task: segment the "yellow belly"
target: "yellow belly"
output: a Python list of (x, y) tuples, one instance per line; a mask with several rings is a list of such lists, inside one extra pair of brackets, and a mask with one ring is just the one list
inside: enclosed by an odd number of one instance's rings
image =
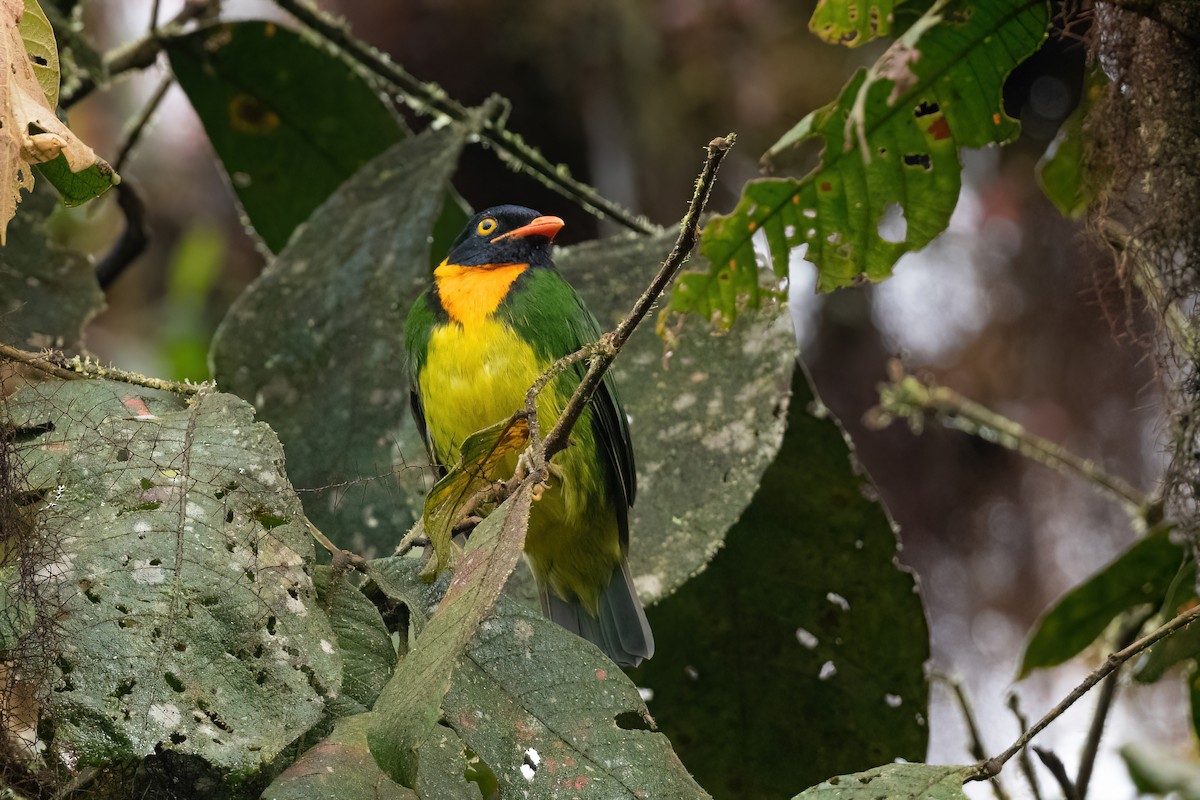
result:
[[(463, 325), (452, 323), (433, 329), (425, 363), (418, 377), (427, 428), (436, 458), (443, 464), (457, 463), (461, 442), (472, 433), (507, 418), (524, 406), (526, 392), (549, 365), (541, 362), (531, 347), (508, 326), (490, 317)], [(609, 502), (604, 471), (599, 459), (588, 410), (573, 429), (572, 444), (554, 459), (558, 474), (532, 511), (526, 549), (538, 579), (566, 600), (580, 598), (593, 614), (601, 592), (621, 556), (616, 511)], [(537, 406), (541, 431), (548, 431), (559, 417), (574, 385), (566, 381), (555, 381), (542, 392)], [(515, 453), (502, 467), (507, 478), (516, 466)]]

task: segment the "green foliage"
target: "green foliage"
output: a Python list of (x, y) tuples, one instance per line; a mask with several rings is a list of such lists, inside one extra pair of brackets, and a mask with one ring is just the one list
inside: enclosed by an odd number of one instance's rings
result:
[(1073, 219), (1080, 219), (1095, 200), (1099, 187), (1106, 183), (1106, 176), (1091, 169), (1087, 157), (1084, 124), (1088, 115), (1107, 89), (1108, 79), (1097, 65), (1090, 70), (1080, 103), (1063, 124), (1058, 134), (1037, 166), (1037, 176), (1044, 193), (1064, 216)]
[(332, 631), (344, 661), (342, 689), (338, 699), (343, 702), (350, 701), (358, 706), (355, 711), (365, 711), (371, 707), (393, 672), (397, 655), (389, 632), (379, 611), (361, 591), (346, 571), (327, 567), (319, 567), (314, 574), (314, 582), (322, 607), (329, 618)]
[(41, 186), (23, 201), (20, 212), (8, 225), (8, 245), (0, 249), (0, 340), (34, 349), (49, 347), (72, 347), (78, 342), (82, 326), (104, 307), (104, 299), (88, 259), (81, 254), (57, 245), (47, 237), (46, 221), (55, 204), (54, 193)]
[(892, 29), (894, 0), (819, 0), (809, 23), (809, 30), (829, 44), (840, 44), (851, 47), (857, 47), (872, 41), (877, 37), (890, 36)]
[(1026, 647), (1019, 675), (1023, 678), (1035, 669), (1058, 665), (1077, 655), (1101, 635), (1112, 621), (1127, 610), (1146, 603), (1161, 605), (1168, 590), (1177, 579), (1185, 554), (1182, 547), (1170, 541), (1170, 526), (1161, 526), (1084, 583), (1072, 590), (1042, 617)]
[(794, 800), (966, 800), (962, 785), (972, 769), (968, 767), (938, 766), (922, 764), (892, 764), (856, 774), (838, 776), (811, 788), (797, 796)]
[(1182, 800), (1200, 800), (1200, 764), (1184, 761), (1175, 756), (1144, 746), (1129, 744), (1121, 748), (1120, 755), (1125, 762), (1135, 786), (1140, 794), (1146, 795), (1178, 797)]
[[(831, 773), (860, 769), (901, 758), (917, 761), (925, 755), (927, 694), (923, 665), (929, 655), (927, 626), (912, 575), (895, 566), (896, 538), (885, 510), (873, 500), (871, 483), (854, 469), (844, 433), (815, 396), (804, 370), (796, 370), (784, 443), (750, 504), (707, 569), (647, 612), (657, 637), (658, 654), (631, 674), (637, 683), (651, 690), (650, 711), (701, 784), (720, 797), (785, 797)], [(764, 567), (764, 552), (772, 563), (787, 567)], [(796, 723), (818, 718), (818, 725)]]
[(171, 379), (201, 382), (210, 379), (207, 362), (208, 348), (212, 331), (207, 319), (206, 311), (214, 284), (218, 279), (227, 251), (223, 235), (218, 229), (204, 225), (190, 228), (180, 240), (168, 268), (166, 305), (165, 348)]
[[(758, 307), (764, 295), (752, 241), (757, 230), (764, 232), (775, 276), (786, 278), (792, 248), (806, 246), (804, 257), (817, 266), (819, 291), (887, 278), (900, 256), (929, 242), (947, 226), (961, 185), (957, 149), (1010, 141), (1019, 129), (999, 106), (1003, 81), (1010, 71), (1043, 42), (1048, 16), (1045, 0), (974, 3), (956, 0), (938, 3), (904, 33), (870, 70), (857, 73), (834, 102), (810, 114), (766, 153), (768, 159), (808, 139), (819, 138), (825, 146), (820, 164), (802, 179), (761, 179), (749, 183), (733, 213), (713, 219), (705, 226), (702, 249), (710, 264), (708, 271), (683, 274), (671, 300), (674, 310), (697, 313), (727, 328), (745, 306)], [(894, 214), (902, 215), (902, 232), (888, 230)]]
[(38, 172), (56, 188), (67, 207), (78, 206), (102, 195), (120, 180), (111, 166), (102, 159), (97, 159), (92, 165), (78, 172), (72, 172), (65, 156), (60, 154), (56, 158), (35, 166)]
[(377, 88), (340, 57), (298, 33), (269, 22), (247, 21), (204, 28), (188, 36), (170, 40), (167, 49), (173, 71), (200, 117), (254, 231), (272, 252), (281, 252), (296, 228), (351, 174), (406, 136), (401, 121), (384, 103)]
[[(298, 734), (318, 721), (326, 698), (336, 695), (342, 679), (341, 654), (328, 646), (334, 635), (314, 599), (309, 573), (313, 555), (297, 499), (282, 470), (282, 451), (270, 428), (254, 421), (251, 407), (229, 394), (203, 394), (191, 399), (99, 380), (36, 383), (10, 398), (3, 424), (39, 431), (21, 452), (29, 490), (43, 498), (38, 526), (55, 547), (50, 561), (39, 568), (55, 582), (64, 605), (58, 618), (62, 637), (48, 684), (46, 715), (54, 721), (49, 746), (77, 767), (133, 763), (165, 750), (201, 759), (232, 786), (255, 778)], [(267, 531), (254, 519), (266, 509), (286, 522)]]
[(53, 29), (48, 19), (36, 0), (24, 0), (24, 9), (18, 25), (18, 29), (32, 63), (34, 74), (51, 108), (57, 107), (60, 81), (60, 68), (58, 50)]

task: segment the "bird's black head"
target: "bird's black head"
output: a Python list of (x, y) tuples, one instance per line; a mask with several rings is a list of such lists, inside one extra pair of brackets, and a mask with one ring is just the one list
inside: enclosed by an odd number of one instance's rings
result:
[(536, 211), (517, 205), (503, 205), (490, 208), (473, 216), (455, 241), (446, 259), (448, 263), (466, 266), (476, 266), (519, 263), (549, 264), (550, 242), (565, 223), (558, 217), (539, 215)]

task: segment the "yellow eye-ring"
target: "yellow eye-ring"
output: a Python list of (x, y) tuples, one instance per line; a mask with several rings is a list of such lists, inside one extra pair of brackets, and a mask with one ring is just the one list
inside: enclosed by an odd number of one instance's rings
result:
[(497, 228), (497, 223), (495, 219), (491, 218), (486, 218), (477, 225), (477, 232), (481, 235), (486, 236), (491, 234)]

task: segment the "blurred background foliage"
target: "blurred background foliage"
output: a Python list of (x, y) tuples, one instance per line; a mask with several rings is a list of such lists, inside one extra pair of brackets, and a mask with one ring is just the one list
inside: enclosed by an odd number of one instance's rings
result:
[[(1085, 48), (1070, 37), (1052, 40), (1007, 81), (1005, 107), (1023, 123), (1021, 139), (1008, 148), (965, 153), (964, 189), (948, 232), (927, 249), (903, 257), (893, 278), (880, 286), (816, 297), (808, 265), (794, 263), (790, 302), (807, 362), (826, 404), (841, 418), (903, 534), (902, 560), (920, 576), (932, 633), (932, 667), (960, 677), (974, 700), (989, 750), (1012, 739), (1018, 728), (1003, 701), (1018, 672), (1026, 635), (1046, 606), (1125, 549), (1134, 537), (1122, 508), (1083, 484), (979, 439), (932, 427), (917, 438), (901, 426), (873, 432), (861, 424), (892, 356), (1074, 450), (1149, 492), (1165, 465), (1162, 391), (1147, 344), (1154, 327), (1117, 277), (1110, 256), (1087, 243), (1078, 224), (1062, 218), (1032, 180), (1033, 168), (1082, 92)], [(806, 113), (828, 102), (856, 67), (874, 62), (886, 44), (880, 41), (855, 50), (826, 46), (807, 31), (814, 4), (748, 0), (623, 0), (565, 3), (468, 0), (388, 3), (328, 0), (321, 5), (347, 19), (355, 33), (470, 106), (497, 92), (512, 101), (508, 125), (607, 196), (666, 226), (678, 219), (704, 142), (731, 129), (741, 137), (721, 174), (712, 209), (731, 210), (745, 181), (759, 174), (755, 158)], [(264, 263), (260, 246), (245, 230), (205, 133), (176, 86), (120, 172), (142, 188), (153, 238), (149, 249), (108, 290), (108, 308), (88, 329), (87, 346), (102, 358), (148, 374), (197, 380), (206, 377), (205, 352), (217, 322)], [(454, 185), (473, 207), (516, 201), (565, 218), (564, 245), (615, 231), (477, 147), (466, 150)], [(1182, 685), (1171, 682), (1125, 691), (1098, 766), (1097, 786), (1124, 772), (1114, 750), (1126, 741), (1154, 739), (1185, 755), (1192, 747)], [(150, 68), (89, 97), (70, 109), (70, 126), (111, 162), (123, 139), (123, 128), (159, 84), (162, 68)], [(123, 224), (112, 193), (98, 202), (56, 214), (53, 228), (64, 241), (94, 255), (105, 253)], [(91, 0), (82, 4), (86, 28), (102, 51), (144, 34), (151, 14), (151, 0)], [(929, 761), (962, 762), (966, 734), (949, 692), (934, 685)], [(1035, 673), (1017, 688), (1027, 710), (1047, 707), (1078, 679), (1076, 670)], [(1089, 716), (1080, 707), (1041, 740), (1064, 754), (1078, 752)], [(271, 2), (227, 0), (224, 17), (285, 19)], [(162, 0), (163, 19), (182, 5)], [(711, 335), (695, 324), (684, 335)]]

